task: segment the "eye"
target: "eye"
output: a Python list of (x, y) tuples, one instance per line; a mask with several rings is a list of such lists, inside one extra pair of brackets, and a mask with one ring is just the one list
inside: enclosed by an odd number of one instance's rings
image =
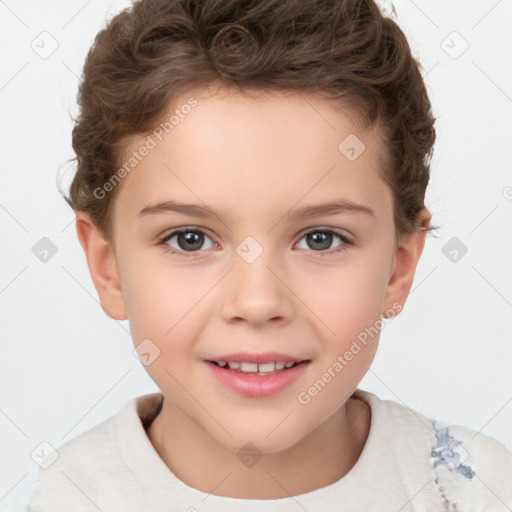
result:
[[(342, 234), (330, 229), (321, 229), (317, 228), (309, 231), (301, 238), (301, 240), (305, 239), (307, 244), (311, 247), (304, 247), (307, 249), (311, 248), (315, 252), (320, 252), (320, 255), (337, 253), (345, 249), (352, 244), (350, 240)], [(337, 238), (342, 242), (333, 250), (326, 253), (326, 249), (329, 249), (335, 238)]]
[(211, 241), (210, 246), (205, 248), (208, 249), (218, 245), (200, 229), (188, 228), (180, 228), (169, 233), (160, 240), (158, 244), (167, 245), (166, 249), (173, 253), (177, 253), (198, 252), (203, 246), (205, 242), (205, 238)]
[[(194, 253), (201, 252), (201, 249), (210, 249), (219, 246), (202, 230), (197, 228), (185, 227), (171, 231), (159, 241), (159, 245), (163, 245), (165, 249), (172, 253), (187, 257), (195, 257), (195, 255), (186, 253)], [(299, 242), (305, 239), (309, 247), (301, 247), (313, 251), (322, 256), (330, 255), (347, 249), (352, 243), (347, 237), (331, 229), (316, 228), (305, 233)], [(331, 246), (336, 237), (340, 242), (333, 250), (327, 251)], [(210, 244), (204, 247), (205, 240), (210, 240)]]

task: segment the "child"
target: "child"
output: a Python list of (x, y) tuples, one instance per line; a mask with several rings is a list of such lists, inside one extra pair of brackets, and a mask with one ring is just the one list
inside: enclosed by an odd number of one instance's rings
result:
[(399, 315), (406, 301), (432, 220), (424, 200), (435, 133), (431, 107), (418, 65), (400, 28), (370, 0), (140, 0), (118, 15), (99, 33), (88, 56), (79, 95), (80, 114), (72, 135), (78, 166), (67, 200), (77, 214), (76, 227), (103, 310), (114, 320), (128, 319), (137, 353), (160, 392), (134, 398), (117, 414), (59, 448), (59, 457), (42, 472), (28, 510), (32, 512), (89, 511), (396, 511), (504, 511), (512, 508), (512, 457), (500, 442), (464, 427), (442, 425), (402, 405), (357, 388), (373, 360), (384, 319)]

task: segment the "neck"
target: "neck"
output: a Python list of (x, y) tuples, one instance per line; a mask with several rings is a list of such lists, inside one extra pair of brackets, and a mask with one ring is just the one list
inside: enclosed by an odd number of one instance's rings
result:
[(148, 437), (159, 455), (175, 476), (189, 486), (207, 493), (241, 499), (278, 499), (305, 493), (332, 484), (347, 474), (357, 462), (368, 436), (370, 424), (370, 410), (368, 404), (352, 397), (325, 422), (294, 446), (281, 452), (266, 454), (253, 466), (247, 467), (240, 463), (235, 452), (219, 444), (200, 426), (164, 398), (162, 409), (147, 430)]

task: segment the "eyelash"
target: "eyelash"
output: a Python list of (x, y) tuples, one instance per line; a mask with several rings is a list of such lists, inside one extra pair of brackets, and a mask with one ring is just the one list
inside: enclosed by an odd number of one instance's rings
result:
[[(186, 258), (193, 258), (201, 256), (194, 254), (203, 252), (202, 250), (194, 251), (190, 251), (176, 250), (170, 247), (165, 243), (178, 234), (191, 232), (205, 234), (203, 235), (209, 236), (203, 230), (190, 227), (186, 227), (171, 231), (158, 241), (158, 245), (162, 245), (165, 251), (182, 256)], [(348, 247), (354, 244), (345, 236), (334, 230), (326, 228), (315, 228), (303, 233), (299, 241), (309, 234), (319, 232), (333, 234), (339, 238), (344, 243), (333, 250), (327, 251), (311, 251), (318, 254), (322, 257), (339, 253), (348, 249)]]

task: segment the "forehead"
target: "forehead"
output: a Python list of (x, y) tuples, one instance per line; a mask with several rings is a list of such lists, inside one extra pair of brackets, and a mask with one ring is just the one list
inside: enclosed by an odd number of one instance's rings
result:
[[(203, 202), (228, 209), (231, 203), (244, 208), (248, 216), (254, 215), (272, 203), (288, 208), (303, 198), (305, 204), (320, 200), (331, 192), (348, 195), (352, 200), (375, 203), (376, 196), (382, 196), (382, 207), (389, 206), (391, 196), (378, 174), (384, 153), (378, 128), (363, 132), (355, 117), (337, 103), (301, 93), (279, 92), (248, 92), (201, 89), (177, 96), (163, 118), (163, 124), (148, 136), (131, 139), (126, 153), (127, 157), (150, 140), (152, 147), (123, 181), (116, 208), (120, 216), (125, 218), (152, 202), (167, 198), (182, 199), (196, 203)], [(243, 205), (235, 200), (240, 197), (244, 198)]]

